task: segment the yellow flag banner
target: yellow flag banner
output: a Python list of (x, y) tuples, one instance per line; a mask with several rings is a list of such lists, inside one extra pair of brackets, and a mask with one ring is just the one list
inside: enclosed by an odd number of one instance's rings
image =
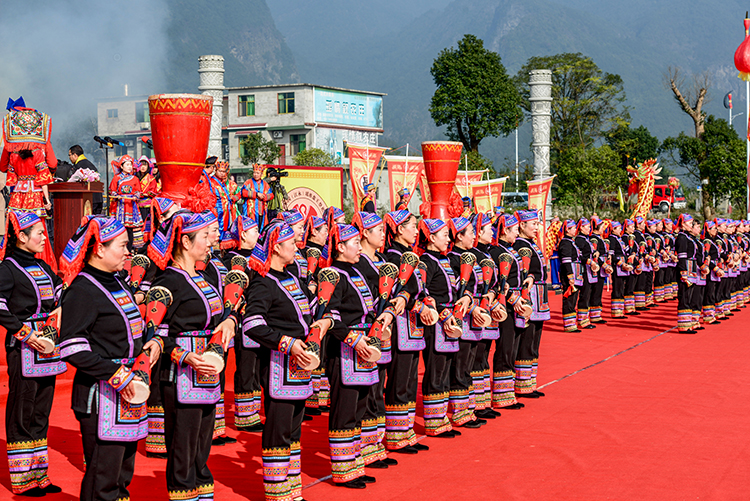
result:
[(389, 181), (390, 199), (390, 211), (395, 210), (395, 206), (399, 199), (398, 193), (402, 188), (406, 188), (410, 194), (413, 194), (424, 166), (422, 157), (415, 157), (395, 156), (383, 155), (387, 163)]
[(476, 213), (488, 213), (492, 214), (494, 211), (494, 207), (501, 205), (502, 193), (503, 187), (507, 177), (486, 181), (480, 181), (471, 184), (472, 197)]
[(350, 164), (350, 174), (352, 186), (352, 191), (355, 210), (359, 210), (360, 201), (365, 195), (364, 188), (366, 185), (373, 182), (374, 174), (383, 153), (387, 148), (347, 143), (347, 151)]
[(540, 222), (540, 226), (537, 238), (537, 244), (541, 249), (545, 249), (546, 222), (547, 218), (546, 210), (548, 197), (549, 197), (553, 180), (556, 176), (531, 181), (527, 181), (528, 191), (528, 209), (535, 210), (539, 213)]
[(481, 181), (484, 175), (489, 170), (485, 169), (486, 170), (474, 171), (459, 171), (456, 177), (455, 186), (461, 197), (469, 196), (470, 190), (470, 186), (474, 183)]
[(284, 166), (289, 176), (282, 178), (282, 183), (287, 191), (288, 197), (286, 205), (287, 209), (296, 209), (306, 216), (310, 214), (316, 216), (321, 217), (326, 207), (331, 206), (343, 207), (343, 169), (339, 167)]

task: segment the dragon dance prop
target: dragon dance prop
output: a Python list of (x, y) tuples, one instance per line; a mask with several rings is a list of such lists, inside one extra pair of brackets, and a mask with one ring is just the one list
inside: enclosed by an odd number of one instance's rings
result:
[(627, 166), (627, 170), (629, 174), (629, 183), (637, 187), (637, 193), (638, 199), (630, 219), (634, 219), (639, 216), (645, 218), (651, 210), (653, 201), (655, 180), (661, 178), (658, 174), (662, 171), (656, 159), (649, 159), (644, 162), (638, 163), (635, 167)]

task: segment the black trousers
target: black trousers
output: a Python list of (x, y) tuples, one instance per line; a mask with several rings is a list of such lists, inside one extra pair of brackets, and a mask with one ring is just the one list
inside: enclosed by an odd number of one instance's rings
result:
[(300, 443), (301, 437), (301, 429), (304, 416), (305, 400), (284, 400), (271, 398), (268, 388), (268, 369), (263, 376), (263, 402), (266, 419), (266, 423), (262, 433), (262, 458), (264, 470), (264, 486), (268, 499), (275, 495), (285, 494), (292, 498), (301, 495), (301, 465), (300, 461), (301, 451)]
[(344, 385), (341, 373), (341, 358), (338, 356), (328, 357), (326, 368), (331, 387), (331, 402), (329, 414), (329, 444), (333, 481), (337, 483), (341, 483), (356, 479), (364, 474), (364, 462), (361, 456), (360, 438), (362, 421), (366, 408), (370, 386), (358, 385)]
[(583, 285), (579, 289), (578, 301), (577, 310), (588, 310), (591, 304), (591, 297), (594, 284), (590, 283), (587, 275), (584, 271), (584, 281)]
[(605, 284), (606, 278), (600, 276), (596, 283), (592, 284), (591, 293), (589, 304), (590, 307), (594, 307), (601, 308), (602, 304), (602, 297)]
[(138, 442), (125, 442), (103, 441), (98, 438), (98, 410), (89, 414), (75, 412), (75, 417), (79, 422), (83, 445), (86, 467), (81, 487), (80, 496), (81, 501), (92, 501), (96, 500), (111, 501), (129, 498), (129, 493), (127, 489), (133, 477)]
[(395, 329), (394, 330), (394, 339), (392, 343), (392, 359), (386, 368), (387, 376), (384, 392), (384, 396), (386, 412), (386, 447), (390, 450), (395, 450), (416, 442), (416, 437), (413, 430), (418, 384), (419, 351), (403, 351), (398, 348)]
[(236, 336), (234, 349), (236, 365), (234, 377), (235, 411), (234, 423), (237, 428), (250, 427), (260, 423), (259, 411), (260, 407), (260, 392), (262, 391), (260, 377), (260, 366), (257, 349), (245, 348), (241, 346), (242, 341), (241, 336)]
[(692, 310), (694, 314), (697, 312), (701, 312), (704, 300), (706, 285), (695, 285), (692, 287), (693, 291), (690, 301), (690, 305)]
[(162, 399), (165, 411), (165, 439), (167, 447), (167, 455), (166, 478), (170, 499), (181, 499), (180, 495), (203, 492), (213, 492), (213, 477), (208, 467), (207, 462), (210, 452), (213, 433), (216, 405), (205, 405), (183, 404), (177, 401), (177, 392), (174, 384), (164, 383), (162, 387)]
[[(422, 382), (423, 407), (425, 426), (425, 433), (429, 436), (434, 436), (451, 429), (450, 422), (447, 417), (448, 403), (450, 392), (450, 385), (451, 367), (456, 353), (438, 352), (435, 348), (435, 326), (426, 326), (425, 331), (426, 349), (422, 352), (425, 369)], [(468, 394), (466, 400), (468, 405)]]
[(46, 443), (49, 423), (49, 418), (54, 396), (56, 377), (27, 378), (22, 375), (21, 348), (15, 348), (6, 351), (7, 366), (9, 379), (8, 384), (9, 390), (5, 412), (5, 425), (9, 464), (12, 464), (11, 479), (12, 489), (15, 494), (36, 487), (44, 487), (50, 483), (47, 474), (48, 455)]
[(521, 331), (515, 327), (515, 312), (510, 305), (507, 309), (508, 317), (500, 325), (500, 336), (495, 343), (495, 352), (493, 356), (492, 391), (492, 406), (499, 408), (505, 407), (516, 403), (515, 392), (515, 366)]
[(450, 364), (449, 397), (449, 404), (452, 414), (452, 419), (453, 423), (459, 425), (474, 419), (472, 400), (473, 402), (472, 387), (473, 383), (472, 372), (475, 362), (477, 351), (481, 341), (475, 341), (459, 340), (459, 351), (452, 355), (452, 360)]

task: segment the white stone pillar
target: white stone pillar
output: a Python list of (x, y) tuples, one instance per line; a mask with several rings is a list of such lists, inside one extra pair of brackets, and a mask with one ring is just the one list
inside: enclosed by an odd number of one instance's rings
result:
[(224, 83), (224, 56), (216, 55), (199, 56), (199, 68), (200, 84), (198, 88), (201, 93), (205, 95), (209, 95), (213, 97), (213, 108), (212, 119), (208, 151), (207, 156), (216, 156), (223, 160), (222, 135)]
[[(550, 136), (552, 92), (552, 70), (532, 70), (529, 75), (531, 113), (532, 117), (532, 132), (533, 138), (532, 147), (534, 159), (534, 179), (550, 177)], [(551, 219), (551, 196), (547, 202), (547, 220)]]

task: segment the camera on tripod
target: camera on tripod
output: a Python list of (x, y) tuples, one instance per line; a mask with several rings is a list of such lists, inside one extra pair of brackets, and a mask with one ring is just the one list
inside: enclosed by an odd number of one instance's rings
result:
[(283, 177), (287, 177), (289, 174), (285, 169), (281, 168), (268, 168), (267, 171), (266, 176), (269, 178), (274, 177), (278, 180), (275, 182), (277, 182)]

